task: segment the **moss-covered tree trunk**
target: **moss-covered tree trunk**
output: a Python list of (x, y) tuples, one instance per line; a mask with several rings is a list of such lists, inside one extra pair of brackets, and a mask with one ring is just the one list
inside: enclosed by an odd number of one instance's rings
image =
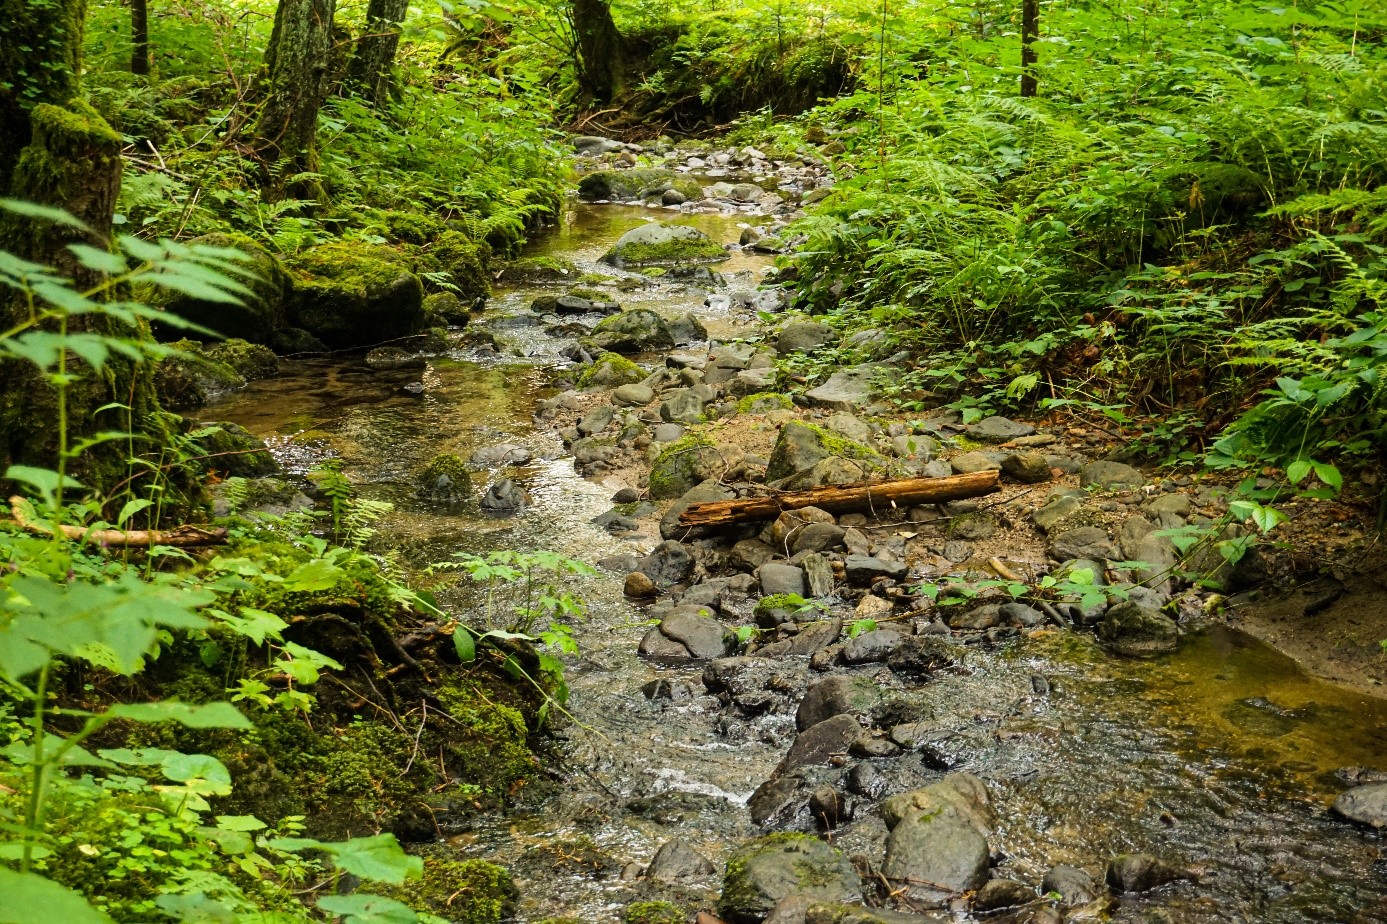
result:
[(572, 0), (571, 11), (576, 39), (578, 81), (581, 88), (595, 102), (610, 102), (624, 89), (627, 67), (624, 38), (616, 27), (607, 0)]
[(317, 198), (316, 183), (292, 181), (294, 175), (317, 172), (316, 136), (319, 111), (330, 90), (334, 43), (333, 22), (336, 0), (280, 0), (266, 54), (263, 81), (264, 102), (256, 128), (256, 149), (265, 166), (266, 187), (273, 197), (291, 193), (302, 198)]
[(1039, 33), (1039, 0), (1022, 0), (1020, 97), (1031, 98), (1037, 96), (1038, 82), (1036, 71), (1036, 44)]
[(348, 81), (358, 95), (374, 105), (380, 105), (397, 93), (393, 74), (393, 66), (400, 38), (400, 27), (408, 8), (409, 0), (369, 0), (365, 30), (357, 41), (348, 72)]
[(131, 26), (132, 48), (131, 71), (135, 75), (148, 76), (150, 72), (150, 46), (148, 22), (148, 0), (131, 0)]
[[(121, 138), (99, 114), (78, 97), (85, 0), (0, 0), (0, 194), (67, 210), (91, 228), (90, 233), (0, 212), (0, 248), (32, 261), (57, 268), (83, 290), (100, 282), (97, 273), (80, 266), (66, 246), (77, 241), (103, 247), (109, 242), (121, 173)], [(81, 378), (68, 389), (70, 432), (73, 439), (102, 430), (126, 429), (127, 424), (161, 442), (168, 440), (167, 419), (158, 407), (149, 370), (125, 360), (112, 361), (98, 374), (74, 360), (71, 367)], [(53, 467), (57, 458), (56, 395), (46, 379), (26, 362), (0, 361), (0, 475), (13, 463)], [(126, 474), (124, 453), (109, 443), (81, 458), (73, 470), (91, 488), (109, 487)], [(6, 328), (27, 316), (26, 303), (0, 290), (0, 326)], [(102, 332), (141, 337), (142, 331), (113, 332), (101, 317), (82, 315), (71, 318), (74, 331), (101, 326)], [(113, 402), (129, 406), (130, 413), (96, 410)]]

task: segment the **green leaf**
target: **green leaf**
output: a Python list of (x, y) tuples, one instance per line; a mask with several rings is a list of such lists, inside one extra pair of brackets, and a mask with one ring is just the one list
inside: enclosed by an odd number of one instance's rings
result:
[(1310, 461), (1306, 460), (1296, 460), (1288, 465), (1285, 470), (1288, 481), (1293, 485), (1297, 485), (1307, 477), (1311, 470), (1312, 465)]
[(92, 234), (92, 229), (79, 219), (64, 210), (18, 199), (0, 198), (0, 209), (25, 217), (43, 220)]
[(346, 924), (418, 924), (420, 918), (412, 909), (400, 902), (392, 899), (362, 894), (326, 896), (318, 900), (317, 907), (332, 914), (341, 916)]
[(1342, 474), (1334, 465), (1314, 461), (1313, 468), (1318, 479), (1337, 493), (1342, 490), (1343, 482)]
[(111, 919), (91, 906), (82, 895), (43, 877), (30, 873), (21, 873), (0, 867), (0, 924), (53, 924), (56, 920), (68, 924), (111, 924)]
[(398, 884), (409, 878), (420, 878), (423, 870), (423, 861), (404, 852), (393, 834), (386, 833), (362, 838), (356, 838), (343, 842), (325, 842), (308, 838), (279, 838), (266, 843), (266, 848), (287, 852), (299, 852), (305, 850), (322, 850), (332, 855), (337, 868), (362, 878)]
[(297, 567), (285, 580), (286, 590), (304, 592), (311, 592), (327, 590), (335, 586), (345, 573), (341, 568), (324, 559), (313, 559)]
[(84, 244), (70, 244), (67, 249), (75, 254), (83, 267), (100, 272), (116, 275), (126, 272), (128, 268), (126, 261), (119, 255)]
[(147, 499), (134, 499), (127, 502), (122, 508), (118, 516), (116, 521), (118, 525), (125, 525), (132, 516), (151, 506), (153, 502)]
[(254, 816), (248, 815), (221, 815), (216, 816), (217, 828), (230, 831), (251, 832), (267, 828), (266, 824)]
[(198, 705), (169, 701), (139, 704), (118, 704), (108, 709), (108, 715), (146, 723), (173, 721), (190, 728), (222, 728), (251, 729), (254, 725), (229, 703), (217, 702)]
[(476, 646), (472, 634), (466, 626), (457, 626), (453, 633), (453, 640), (455, 648), (460, 659), (464, 663), (472, 663), (476, 658)]

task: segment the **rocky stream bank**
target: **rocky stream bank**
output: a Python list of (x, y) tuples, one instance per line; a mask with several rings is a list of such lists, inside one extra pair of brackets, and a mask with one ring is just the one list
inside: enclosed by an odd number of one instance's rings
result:
[[(521, 796), (505, 820), (439, 819), (449, 850), (509, 865), (521, 886), (520, 918), (748, 924), (904, 924), (975, 918), (1013, 922), (1383, 920), (1387, 913), (1381, 830), (1387, 823), (1387, 705), (1355, 691), (1320, 684), (1226, 624), (1238, 598), (1304, 571), (1306, 551), (1261, 547), (1228, 511), (1227, 484), (1213, 477), (1144, 471), (1112, 458), (1113, 436), (1081, 420), (988, 418), (967, 425), (949, 409), (902, 415), (876, 391), (898, 361), (883, 331), (843, 332), (819, 319), (788, 316), (767, 255), (793, 245), (778, 233), (799, 203), (831, 181), (812, 158), (786, 163), (749, 150), (642, 151), (600, 138), (575, 143), (592, 165), (558, 234), (509, 270), (494, 304), (422, 358), (302, 367), (348, 387), (295, 394), (269, 379), (217, 409), (264, 438), (290, 470), (336, 454), (357, 482), (402, 506), (384, 541), (421, 562), (449, 550), (545, 545), (598, 564), (605, 574), (581, 585), (593, 606), (569, 671), (575, 722), (563, 730), (555, 783)], [(879, 478), (935, 477), (997, 470), (996, 492), (935, 506), (829, 512), (812, 506), (718, 532), (698, 532), (678, 520), (691, 504)], [(449, 482), (476, 506), (448, 515), (416, 498), (421, 470), (442, 451), (457, 460)], [(831, 350), (840, 366), (822, 380), (785, 384), (779, 361)]]

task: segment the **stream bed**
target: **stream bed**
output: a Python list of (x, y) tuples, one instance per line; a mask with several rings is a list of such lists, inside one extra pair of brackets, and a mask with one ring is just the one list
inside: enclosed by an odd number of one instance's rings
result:
[[(1100, 875), (1108, 857), (1124, 852), (1151, 852), (1187, 868), (1192, 878), (1096, 912), (1121, 921), (1229, 922), (1387, 921), (1387, 854), (1381, 839), (1330, 818), (1325, 807), (1345, 786), (1343, 768), (1387, 769), (1387, 702), (1317, 682), (1284, 657), (1236, 631), (1214, 627), (1185, 639), (1177, 654), (1144, 661), (1110, 659), (1088, 635), (1047, 632), (995, 647), (972, 645), (963, 664), (920, 687), (903, 689), (941, 730), (930, 753), (987, 781), (1001, 823), (992, 843), (1000, 874), (1034, 883), (1055, 863), (1070, 863)], [(535, 403), (556, 391), (549, 385), (565, 342), (528, 309), (535, 295), (572, 287), (504, 288), (473, 323), (495, 333), (500, 351), (477, 349), (457, 331), (455, 348), (410, 373), (372, 374), (355, 357), (286, 361), (280, 377), (256, 383), (207, 410), (208, 416), (236, 421), (266, 440), (287, 471), (302, 473), (333, 455), (364, 494), (396, 503), (380, 539), (417, 566), (460, 552), (549, 549), (590, 563), (621, 552), (645, 553), (658, 539), (614, 536), (592, 524), (622, 483), (579, 478), (557, 435), (534, 421)], [(522, 893), (520, 920), (560, 917), (615, 922), (630, 901), (667, 897), (693, 908), (714, 908), (720, 874), (676, 888), (645, 883), (639, 874), (662, 843), (677, 837), (721, 867), (729, 849), (758, 834), (745, 806), (753, 790), (768, 778), (796, 735), (793, 710), (741, 716), (704, 692), (700, 665), (660, 668), (635, 654), (649, 617), (623, 597), (619, 573), (575, 581), (591, 610), (576, 634), (583, 653), (568, 663), (573, 722), (559, 734), (558, 781), (525, 795), (507, 815), (443, 824), (453, 850), (510, 866)], [(414, 499), (413, 477), (439, 451), (467, 457), (477, 448), (504, 443), (524, 445), (532, 460), (505, 471), (530, 493), (531, 505), (513, 519), (442, 513)], [(587, 270), (621, 233), (652, 217), (693, 225), (720, 242), (735, 242), (743, 226), (764, 220), (744, 212), (690, 214), (630, 206), (573, 204), (554, 233), (532, 245), (534, 254), (564, 258)], [(708, 287), (655, 278), (620, 296), (623, 306), (699, 314), (714, 338), (733, 338), (757, 324), (754, 314), (704, 305)], [(834, 837), (844, 852), (879, 856), (886, 829), (867, 804)], [(911, 754), (882, 765), (891, 791), (907, 790), (939, 778), (937, 766)], [(754, 289), (771, 258), (739, 252), (717, 268), (728, 285)], [(679, 686), (684, 698), (648, 700), (641, 688), (659, 678)], [(879, 663), (862, 669), (887, 686), (902, 687)]]

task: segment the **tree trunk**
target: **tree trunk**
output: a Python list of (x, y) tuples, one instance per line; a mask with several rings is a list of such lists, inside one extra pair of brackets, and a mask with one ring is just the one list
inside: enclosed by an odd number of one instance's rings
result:
[(597, 103), (610, 102), (623, 90), (626, 74), (625, 43), (613, 20), (607, 0), (572, 0), (571, 10), (577, 42), (577, 74), (580, 87)]
[(1039, 0), (1022, 0), (1021, 60), (1020, 95), (1023, 99), (1037, 96), (1037, 76), (1035, 67), (1037, 60), (1035, 46), (1039, 32)]
[(996, 490), (998, 472), (994, 470), (937, 478), (912, 478), (844, 485), (831, 485), (802, 491), (694, 504), (680, 515), (679, 523), (684, 526), (718, 527), (774, 518), (784, 511), (813, 506), (832, 512), (863, 511), (884, 512), (898, 506), (940, 503), (983, 495)]
[(280, 0), (265, 58), (264, 102), (255, 132), (257, 153), (263, 161), (267, 190), (273, 198), (294, 192), (305, 198), (317, 198), (302, 194), (316, 192), (316, 183), (291, 181), (296, 174), (317, 172), (316, 134), (318, 113), (329, 91), (335, 0)]
[(348, 81), (355, 89), (358, 95), (373, 105), (379, 106), (397, 93), (392, 71), (400, 37), (400, 27), (408, 8), (408, 0), (369, 0), (365, 30), (357, 41), (348, 72)]
[(0, 0), (0, 190), (8, 194), (11, 178), (21, 152), (31, 141), (30, 111), (37, 102), (63, 106), (78, 95), (85, 0), (56, 0), (42, 5), (26, 0)]
[(140, 76), (148, 76), (150, 72), (150, 47), (148, 25), (148, 0), (131, 0), (131, 24), (132, 46), (131, 73)]

